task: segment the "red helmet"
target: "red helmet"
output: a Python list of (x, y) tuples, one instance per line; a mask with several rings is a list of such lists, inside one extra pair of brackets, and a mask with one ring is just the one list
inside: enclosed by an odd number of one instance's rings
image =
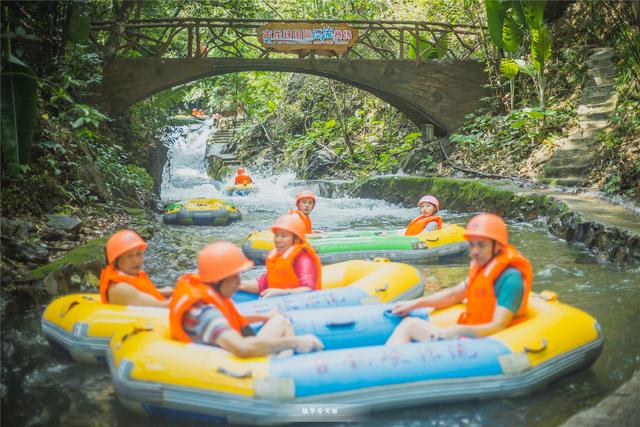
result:
[(438, 211), (439, 209), (439, 202), (435, 197), (430, 195), (426, 195), (419, 200), (418, 206), (420, 206), (424, 203), (429, 203), (434, 206)]
[(298, 205), (300, 201), (301, 200), (307, 198), (312, 199), (313, 201), (313, 205), (315, 208), (316, 201), (316, 197), (314, 193), (308, 190), (303, 190), (296, 195), (295, 201), (296, 207), (300, 208), (299, 207)]
[(198, 271), (201, 281), (207, 283), (214, 283), (247, 270), (253, 266), (254, 262), (247, 258), (239, 247), (230, 242), (224, 241), (221, 241), (205, 246), (200, 252), (198, 256)]
[(130, 250), (139, 248), (143, 250), (147, 247), (147, 244), (138, 234), (131, 230), (121, 230), (112, 235), (108, 240), (106, 244), (106, 254), (109, 265), (110, 264), (114, 263), (117, 258)]
[(473, 237), (486, 238), (493, 240), (504, 245), (508, 245), (508, 231), (505, 223), (502, 218), (496, 215), (487, 213), (474, 216), (468, 223), (463, 237), (468, 240)]
[(280, 217), (275, 221), (271, 227), (271, 231), (275, 233), (277, 229), (287, 231), (293, 234), (301, 240), (305, 240), (306, 234), (306, 227), (304, 223), (300, 217), (296, 214), (288, 214)]

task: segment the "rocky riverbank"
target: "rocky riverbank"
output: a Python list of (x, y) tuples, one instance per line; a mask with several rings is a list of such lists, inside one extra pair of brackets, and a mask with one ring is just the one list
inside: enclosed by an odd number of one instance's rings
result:
[(35, 302), (46, 301), (50, 295), (73, 292), (97, 286), (99, 274), (104, 265), (104, 246), (108, 235), (118, 229), (133, 228), (147, 240), (154, 234), (157, 223), (151, 211), (139, 208), (102, 209), (98, 208), (87, 208), (83, 212), (49, 215), (41, 218), (1, 219), (2, 259), (1, 267), (2, 291), (20, 295)]

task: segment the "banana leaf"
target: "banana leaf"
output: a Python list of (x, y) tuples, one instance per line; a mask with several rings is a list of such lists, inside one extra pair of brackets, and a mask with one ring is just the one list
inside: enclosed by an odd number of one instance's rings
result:
[(0, 120), (1, 124), (0, 135), (0, 142), (3, 168), (8, 176), (17, 176), (19, 165), (25, 164), (29, 161), (33, 127), (36, 115), (38, 80), (34, 72), (25, 64), (9, 52), (5, 52), (2, 58), (2, 64), (0, 73), (1, 87), (0, 101), (1, 107)]
[(531, 29), (532, 38), (531, 39), (531, 51), (533, 63), (534, 66), (539, 73), (543, 72), (545, 63), (551, 57), (551, 36), (547, 26), (542, 24), (538, 29)]
[[(425, 34), (420, 36), (420, 56), (422, 60), (439, 59), (446, 57), (448, 47), (449, 45), (450, 33), (442, 33), (440, 36), (432, 40)], [(416, 59), (416, 40), (414, 36), (409, 36), (409, 49), (407, 53), (407, 58), (412, 59)]]
[(515, 12), (511, 9), (506, 15), (504, 21), (502, 31), (502, 41), (504, 50), (510, 52), (514, 52), (517, 48), (521, 46), (523, 39), (523, 33), (521, 28), (516, 19), (517, 19)]
[(510, 79), (515, 77), (518, 74), (519, 70), (518, 64), (512, 59), (506, 58), (502, 58), (500, 66), (500, 72), (502, 76)]
[(512, 0), (485, 0), (485, 5), (487, 16), (487, 22), (490, 38), (497, 47), (504, 48), (503, 38), (502, 37), (505, 18), (509, 9), (512, 5)]
[(529, 0), (522, 2), (522, 6), (527, 24), (532, 31), (535, 29), (539, 29), (543, 23), (543, 19), (546, 0)]

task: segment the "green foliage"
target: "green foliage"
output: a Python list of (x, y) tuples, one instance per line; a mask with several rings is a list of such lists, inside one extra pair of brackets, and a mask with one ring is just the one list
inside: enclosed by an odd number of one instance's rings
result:
[(509, 52), (515, 52), (521, 45), (523, 41), (523, 31), (515, 16), (515, 12), (512, 8), (506, 15), (504, 20), (501, 37), (503, 49)]
[(548, 27), (544, 24), (539, 27), (530, 29), (532, 37), (531, 42), (531, 55), (535, 69), (542, 75), (545, 64), (551, 55), (551, 36)]
[[(485, 6), (490, 37), (494, 44), (508, 52), (515, 53), (522, 44), (524, 26), (528, 29), (531, 35), (530, 49), (533, 66), (536, 71), (535, 75), (527, 73), (533, 77), (537, 90), (540, 108), (545, 109), (545, 82), (544, 73), (545, 65), (551, 55), (551, 37), (550, 32), (543, 19), (546, 0), (485, 0)], [(511, 88), (511, 109), (513, 109), (514, 87), (513, 77), (509, 77)]]
[(509, 114), (501, 116), (494, 116), (490, 114), (484, 114), (480, 115), (470, 114), (466, 123), (458, 132), (452, 135), (450, 139), (462, 147), (478, 160), (488, 162), (509, 159), (514, 163), (519, 162), (528, 157), (535, 148), (540, 144), (551, 138), (554, 133), (562, 133), (574, 114), (572, 110), (544, 110), (536, 108), (526, 108), (521, 110), (513, 110)]
[[(439, 59), (445, 57), (448, 48), (451, 35), (450, 33), (442, 33), (437, 37), (431, 40), (427, 34), (422, 33), (420, 36), (420, 56), (422, 60)], [(415, 36), (412, 35), (408, 38), (410, 45), (406, 56), (410, 59), (416, 59), (416, 52), (417, 40)]]
[(518, 74), (519, 70), (518, 65), (515, 60), (507, 58), (502, 58), (500, 66), (500, 71), (501, 75), (507, 78), (512, 79)]
[(2, 150), (2, 161), (3, 171), (10, 176), (15, 177), (18, 173), (18, 165), (26, 165), (29, 161), (31, 146), (33, 126), (35, 120), (38, 86), (38, 79), (32, 70), (8, 51), (3, 53), (1, 78), (1, 125), (0, 138)]

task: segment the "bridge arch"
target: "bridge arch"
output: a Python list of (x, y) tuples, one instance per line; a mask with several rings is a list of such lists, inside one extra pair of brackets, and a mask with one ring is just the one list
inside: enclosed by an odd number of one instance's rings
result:
[(104, 68), (102, 84), (92, 102), (103, 105), (110, 113), (117, 114), (139, 101), (169, 88), (207, 77), (238, 72), (260, 71), (287, 72), (310, 74), (337, 80), (364, 90), (378, 97), (401, 111), (420, 128), (428, 124), (433, 124), (436, 136), (445, 136), (461, 125), (465, 116), (479, 106), (481, 98), (487, 96), (486, 82), (487, 77), (482, 63), (466, 60), (437, 60), (417, 62), (409, 60), (294, 59), (290, 58), (158, 58), (125, 58), (119, 57), (109, 62)]

